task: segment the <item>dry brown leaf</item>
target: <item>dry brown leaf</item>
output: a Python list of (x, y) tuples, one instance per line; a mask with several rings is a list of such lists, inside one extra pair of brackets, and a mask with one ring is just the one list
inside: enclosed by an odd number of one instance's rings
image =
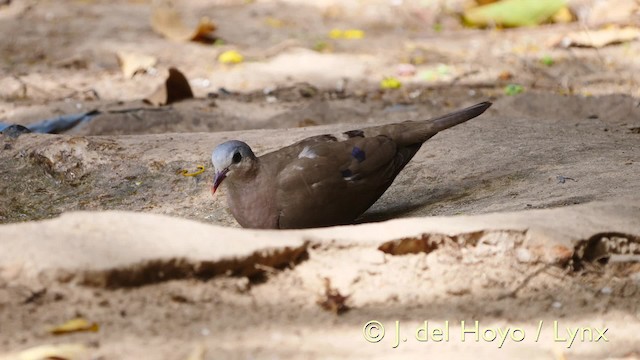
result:
[(301, 127), (316, 126), (320, 124), (315, 120), (310, 118), (306, 118), (297, 122), (297, 127)]
[(600, 48), (608, 45), (631, 41), (638, 39), (640, 36), (640, 29), (633, 27), (625, 27), (623, 28), (614, 27), (598, 30), (589, 30), (570, 33), (555, 42), (554, 46), (569, 47), (585, 47)]
[(49, 332), (55, 335), (67, 334), (67, 333), (87, 331), (96, 332), (100, 329), (97, 323), (93, 323), (83, 318), (75, 318), (55, 327), (51, 328)]
[(324, 296), (316, 302), (322, 307), (322, 308), (335, 314), (335, 315), (339, 315), (349, 310), (350, 309), (346, 302), (349, 297), (343, 295), (336, 289), (331, 286), (331, 280), (328, 278), (324, 278), (324, 282), (325, 292)]
[[(584, 20), (588, 26), (599, 26), (607, 24), (630, 24), (633, 19), (640, 15), (640, 2), (633, 0), (609, 0), (605, 1), (597, 1), (590, 3), (586, 2), (583, 6), (589, 10), (582, 12), (584, 16), (580, 20)], [(580, 6), (577, 12), (581, 12)]]
[(502, 71), (498, 76), (498, 79), (502, 81), (507, 81), (512, 79), (513, 78), (513, 74), (511, 72), (504, 70), (506, 71)]
[(158, 6), (153, 9), (151, 17), (151, 25), (154, 31), (174, 41), (187, 41), (212, 42), (216, 39), (211, 35), (216, 28), (215, 24), (207, 17), (202, 17), (195, 28), (191, 28), (186, 26), (183, 21), (180, 13), (173, 7), (164, 4)]
[(475, 1), (478, 6), (486, 5), (492, 3), (499, 1), (497, 0), (477, 0)]
[(87, 348), (81, 344), (58, 344), (54, 345), (43, 345), (27, 349), (20, 352), (4, 355), (0, 355), (0, 360), (43, 360), (50, 359), (73, 360), (85, 359), (87, 354)]
[(170, 104), (175, 102), (194, 97), (192, 90), (185, 76), (176, 68), (170, 68), (168, 77), (162, 85), (151, 95), (143, 100), (148, 103), (157, 106)]
[(120, 51), (116, 54), (122, 71), (125, 78), (132, 78), (136, 73), (141, 72), (145, 72), (157, 64), (157, 58), (147, 55), (142, 54), (125, 52)]

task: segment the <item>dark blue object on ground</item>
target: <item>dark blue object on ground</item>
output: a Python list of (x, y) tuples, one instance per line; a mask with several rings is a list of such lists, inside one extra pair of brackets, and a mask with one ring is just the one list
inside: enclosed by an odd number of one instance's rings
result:
[[(54, 118), (41, 121), (27, 126), (27, 127), (31, 132), (36, 133), (57, 134), (68, 130), (83, 122), (89, 121), (96, 115), (97, 115), (101, 112), (97, 110), (93, 110), (85, 113), (64, 115)], [(0, 123), (0, 132), (12, 125), (10, 124)]]

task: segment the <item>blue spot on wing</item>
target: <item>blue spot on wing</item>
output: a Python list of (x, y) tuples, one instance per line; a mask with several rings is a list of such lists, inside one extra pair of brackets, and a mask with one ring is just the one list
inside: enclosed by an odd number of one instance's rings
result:
[(358, 162), (363, 162), (366, 158), (365, 152), (359, 148), (358, 147), (354, 147), (351, 154)]
[(342, 170), (341, 173), (342, 177), (345, 178), (350, 178), (353, 174), (351, 170), (347, 169), (346, 170)]

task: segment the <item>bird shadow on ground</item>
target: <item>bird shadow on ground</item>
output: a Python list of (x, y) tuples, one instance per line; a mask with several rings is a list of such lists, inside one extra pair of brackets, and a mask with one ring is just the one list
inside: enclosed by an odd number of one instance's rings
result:
[(442, 206), (447, 207), (446, 214), (453, 214), (466, 212), (468, 202), (480, 201), (484, 204), (487, 200), (504, 198), (504, 194), (512, 190), (508, 185), (518, 181), (526, 181), (527, 173), (531, 173), (532, 169), (523, 169), (518, 171), (506, 174), (493, 171), (488, 171), (448, 185), (434, 187), (420, 194), (407, 203), (388, 203), (383, 207), (375, 205), (354, 222), (358, 224), (386, 221), (397, 218), (407, 217), (415, 212), (415, 216), (443, 215)]

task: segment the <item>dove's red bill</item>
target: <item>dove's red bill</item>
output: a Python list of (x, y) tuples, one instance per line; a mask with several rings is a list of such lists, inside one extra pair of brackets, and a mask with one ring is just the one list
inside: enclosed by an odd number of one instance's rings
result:
[(214, 195), (217, 190), (217, 189), (225, 178), (228, 171), (228, 169), (225, 169), (219, 172), (216, 172), (213, 183), (212, 190), (212, 195)]

